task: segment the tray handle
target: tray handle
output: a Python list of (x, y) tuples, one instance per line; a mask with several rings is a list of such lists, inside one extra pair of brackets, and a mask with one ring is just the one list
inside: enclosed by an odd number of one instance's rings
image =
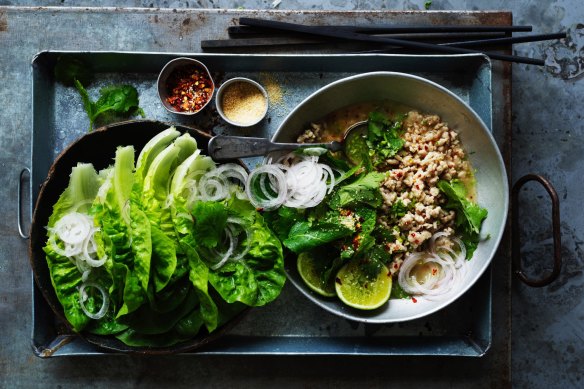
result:
[[(551, 183), (545, 178), (538, 174), (527, 174), (519, 179), (512, 188), (511, 203), (512, 201), (512, 258), (515, 275), (524, 283), (533, 287), (542, 287), (550, 284), (559, 276), (562, 264), (561, 251), (561, 243), (560, 220), (559, 199), (556, 191)], [(552, 207), (552, 221), (553, 247), (553, 261), (554, 263), (552, 273), (540, 279), (531, 279), (524, 274), (522, 266), (520, 247), (521, 247), (519, 223), (519, 214), (518, 210), (519, 202), (519, 192), (523, 185), (531, 181), (536, 181), (541, 184), (550, 196)]]
[(17, 217), (17, 223), (19, 235), (24, 239), (29, 239), (30, 235), (29, 233), (25, 233), (25, 228), (23, 228), (23, 217), (22, 213), (23, 203), (22, 205), (23, 199), (23, 181), (26, 179), (30, 188), (31, 183), (31, 171), (27, 166), (21, 170), (19, 177), (18, 186), (18, 194)]

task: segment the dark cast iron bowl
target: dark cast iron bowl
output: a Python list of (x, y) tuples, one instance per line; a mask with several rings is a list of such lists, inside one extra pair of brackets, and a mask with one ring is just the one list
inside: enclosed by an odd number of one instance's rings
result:
[[(36, 284), (55, 315), (73, 332), (64, 315), (63, 309), (55, 293), (51, 280), (43, 248), (46, 242), (46, 227), (54, 205), (68, 184), (72, 168), (79, 162), (91, 162), (98, 171), (112, 164), (116, 149), (119, 145), (133, 145), (137, 155), (151, 138), (172, 125), (164, 122), (144, 120), (136, 120), (107, 125), (81, 137), (60, 153), (50, 168), (47, 177), (41, 187), (35, 206), (30, 233), (29, 250), (29, 257)], [(91, 343), (101, 348), (113, 351), (140, 354), (171, 354), (195, 350), (220, 337), (231, 329), (242, 317), (247, 310), (246, 308), (227, 323), (210, 334), (203, 330), (195, 337), (190, 340), (168, 347), (153, 348), (128, 346), (112, 336), (102, 336), (85, 333), (78, 334)], [(196, 139), (200, 149), (206, 154), (209, 135), (197, 129), (179, 125), (173, 126), (182, 132), (187, 132)]]

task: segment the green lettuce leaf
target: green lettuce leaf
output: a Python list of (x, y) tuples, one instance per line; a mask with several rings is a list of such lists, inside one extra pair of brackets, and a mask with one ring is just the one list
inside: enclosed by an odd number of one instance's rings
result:
[[(57, 297), (63, 308), (65, 316), (74, 330), (79, 332), (85, 328), (90, 320), (84, 313), (81, 308), (78, 289), (82, 284), (81, 273), (69, 259), (56, 253), (49, 242), (44, 248), (51, 280)], [(76, 209), (78, 205), (91, 203), (96, 196), (101, 183), (101, 179), (91, 164), (78, 164), (72, 171), (68, 187), (63, 192), (54, 206), (48, 224), (48, 234), (51, 234), (50, 230), (60, 218)]]
[[(249, 239), (250, 248), (247, 254), (238, 261), (229, 261), (223, 266), (216, 270), (209, 270), (209, 280), (212, 286), (221, 296), (228, 303), (240, 302), (250, 306), (262, 306), (274, 300), (281, 293), (286, 277), (284, 272), (282, 247), (280, 242), (274, 234), (268, 227), (263, 218), (249, 202), (238, 199), (234, 197), (227, 202), (227, 207), (230, 216), (237, 217), (246, 222), (244, 227), (248, 232), (248, 236), (242, 244), (246, 245)], [(240, 239), (246, 236), (242, 233)]]
[(192, 213), (194, 220), (193, 233), (196, 239), (198, 245), (208, 248), (215, 248), (219, 244), (226, 225), (228, 214), (228, 210), (224, 204), (217, 202), (198, 202), (193, 205)]

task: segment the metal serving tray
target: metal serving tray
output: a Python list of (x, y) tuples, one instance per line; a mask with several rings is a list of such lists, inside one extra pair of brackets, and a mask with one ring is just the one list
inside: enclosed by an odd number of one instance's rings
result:
[[(419, 56), (372, 54), (348, 55), (255, 55), (103, 52), (41, 52), (32, 60), (33, 78), (33, 124), (31, 176), (33, 205), (38, 195), (38, 190), (57, 154), (67, 145), (87, 131), (88, 121), (75, 88), (63, 86), (55, 82), (52, 75), (54, 64), (59, 56), (75, 56), (92, 65), (96, 77), (88, 91), (94, 97), (101, 86), (112, 83), (130, 83), (139, 90), (140, 104), (149, 119), (194, 125), (208, 132), (270, 137), (291, 109), (314, 91), (331, 82), (350, 75), (373, 71), (397, 71), (415, 74), (437, 82), (454, 92), (471, 106), (492, 130), (491, 64), (483, 55)], [(288, 282), (276, 302), (265, 307), (254, 309), (227, 335), (202, 349), (197, 350), (197, 354), (332, 355), (432, 355), (480, 357), (490, 348), (492, 335), (491, 304), (491, 273), (489, 269), (470, 291), (445, 309), (422, 319), (397, 324), (377, 325), (351, 322), (328, 313), (312, 304)], [(271, 99), (267, 119), (248, 130), (235, 129), (220, 121), (213, 104), (202, 113), (186, 119), (166, 112), (159, 101), (156, 90), (157, 75), (166, 62), (179, 56), (189, 56), (205, 63), (213, 74), (217, 85), (223, 80), (239, 75), (255, 79), (267, 87)], [(32, 344), (35, 354), (41, 357), (107, 354), (66, 331), (53, 315), (33, 281), (33, 315)], [(248, 163), (252, 165), (257, 161), (250, 159)]]

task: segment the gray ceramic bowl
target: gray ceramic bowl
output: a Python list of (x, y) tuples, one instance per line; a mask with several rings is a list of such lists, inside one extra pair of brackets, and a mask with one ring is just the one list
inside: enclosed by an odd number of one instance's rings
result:
[(490, 239), (485, 240), (480, 243), (470, 262), (470, 269), (465, 285), (449, 298), (438, 302), (419, 299), (415, 303), (411, 300), (390, 299), (389, 303), (373, 311), (362, 311), (350, 308), (335, 298), (325, 298), (314, 293), (304, 283), (297, 272), (295, 258), (289, 258), (286, 268), (290, 281), (310, 300), (331, 313), (356, 321), (374, 323), (386, 323), (406, 321), (426, 316), (447, 306), (467, 291), (485, 271), (490, 263), (502, 238), (508, 211), (508, 182), (503, 160), (493, 137), (484, 123), (470, 107), (453, 93), (438, 84), (420, 77), (401, 73), (387, 72), (373, 72), (349, 77), (332, 83), (315, 92), (296, 107), (284, 120), (271, 140), (279, 142), (294, 142), (299, 134), (309, 123), (323, 118), (326, 114), (356, 103), (389, 100), (404, 104), (424, 113), (438, 114), (450, 127), (458, 132), (475, 170), (478, 204), (488, 209), (489, 214), (482, 227), (482, 235), (490, 235)]
[[(165, 109), (172, 113), (180, 115), (191, 116), (200, 112), (212, 101), (215, 88), (213, 79), (207, 67), (201, 62), (192, 58), (180, 57), (181, 58), (176, 58), (168, 62), (163, 68), (159, 74), (157, 81), (157, 89), (160, 100)], [(177, 111), (167, 100), (169, 93), (167, 83), (172, 74), (179, 69), (185, 67), (192, 67), (196, 68), (205, 74), (211, 81), (212, 87), (212, 91), (204, 105), (198, 111)]]
[[(258, 123), (263, 120), (267, 113), (269, 104), (267, 91), (257, 82), (248, 78), (240, 77), (235, 77), (224, 82), (218, 89), (216, 95), (216, 105), (217, 111), (221, 118), (231, 125), (239, 127), (250, 127)], [(265, 108), (258, 114), (256, 118), (251, 121), (243, 123), (232, 120), (228, 117), (224, 111), (223, 103), (223, 96), (228, 88), (238, 83), (249, 84), (262, 94), (265, 101)]]

